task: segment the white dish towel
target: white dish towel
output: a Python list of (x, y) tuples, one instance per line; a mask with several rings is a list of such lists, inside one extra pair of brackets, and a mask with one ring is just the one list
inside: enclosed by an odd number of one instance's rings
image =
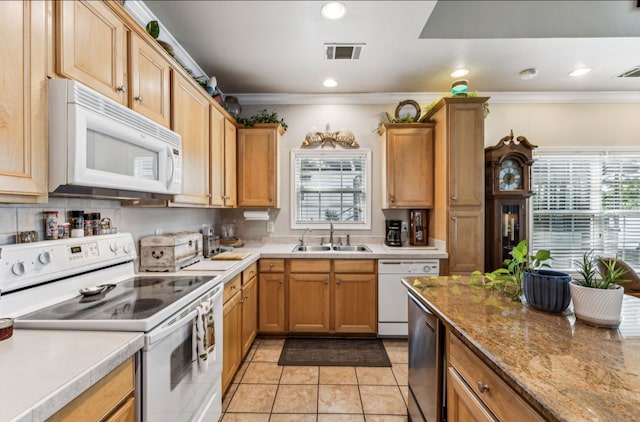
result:
[(205, 371), (208, 365), (211, 364), (211, 357), (215, 349), (215, 332), (213, 308), (213, 299), (211, 298), (201, 303), (197, 306), (198, 314), (195, 320), (193, 331), (194, 342), (195, 344), (194, 350), (197, 360), (198, 368), (201, 372)]

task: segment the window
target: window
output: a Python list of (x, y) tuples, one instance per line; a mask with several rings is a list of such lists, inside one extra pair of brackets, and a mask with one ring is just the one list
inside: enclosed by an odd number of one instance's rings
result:
[(532, 168), (532, 185), (535, 194), (532, 198), (532, 223), (531, 250), (551, 249), (554, 269), (570, 272), (576, 271), (575, 261), (579, 261), (585, 251), (594, 250), (597, 255), (614, 256), (625, 261), (636, 270), (640, 270), (640, 151), (534, 151), (536, 161)]
[(328, 228), (329, 221), (342, 229), (370, 229), (371, 225), (370, 193), (371, 155), (370, 150), (293, 150), (291, 156), (291, 176), (292, 184), (291, 213), (292, 217), (291, 225), (292, 229), (315, 228)]

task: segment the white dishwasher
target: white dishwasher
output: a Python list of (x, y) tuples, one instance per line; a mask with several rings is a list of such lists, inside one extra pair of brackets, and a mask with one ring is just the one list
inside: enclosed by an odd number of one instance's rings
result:
[(379, 259), (378, 264), (378, 337), (406, 337), (408, 333), (408, 305), (407, 290), (401, 283), (401, 279), (406, 276), (439, 275), (439, 259)]

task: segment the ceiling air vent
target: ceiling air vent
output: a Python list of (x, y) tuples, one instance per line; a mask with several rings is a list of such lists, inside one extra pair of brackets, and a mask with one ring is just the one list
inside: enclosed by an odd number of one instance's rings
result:
[(326, 60), (358, 60), (360, 56), (365, 45), (364, 43), (354, 44), (338, 44), (335, 43), (331, 44), (325, 44), (325, 56)]
[(636, 66), (626, 71), (617, 76), (617, 77), (621, 78), (640, 77), (640, 66)]

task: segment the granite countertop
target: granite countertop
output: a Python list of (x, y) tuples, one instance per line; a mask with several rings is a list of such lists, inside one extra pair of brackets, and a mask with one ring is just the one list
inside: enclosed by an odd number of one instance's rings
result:
[(137, 352), (143, 345), (143, 337), (142, 333), (119, 332), (68, 331), (15, 329), (11, 338), (0, 341), (0, 421), (31, 422), (44, 421)]
[[(625, 295), (623, 303), (622, 322), (617, 330), (593, 327), (576, 320), (570, 308), (562, 314), (552, 314), (539, 311), (521, 303), (512, 301), (498, 291), (471, 284), (468, 276), (457, 279), (443, 277), (434, 278), (406, 277), (402, 283), (419, 298), (456, 335), (505, 381), (549, 421), (636, 421), (640, 416), (640, 299)], [(414, 287), (415, 279), (421, 282)]]

